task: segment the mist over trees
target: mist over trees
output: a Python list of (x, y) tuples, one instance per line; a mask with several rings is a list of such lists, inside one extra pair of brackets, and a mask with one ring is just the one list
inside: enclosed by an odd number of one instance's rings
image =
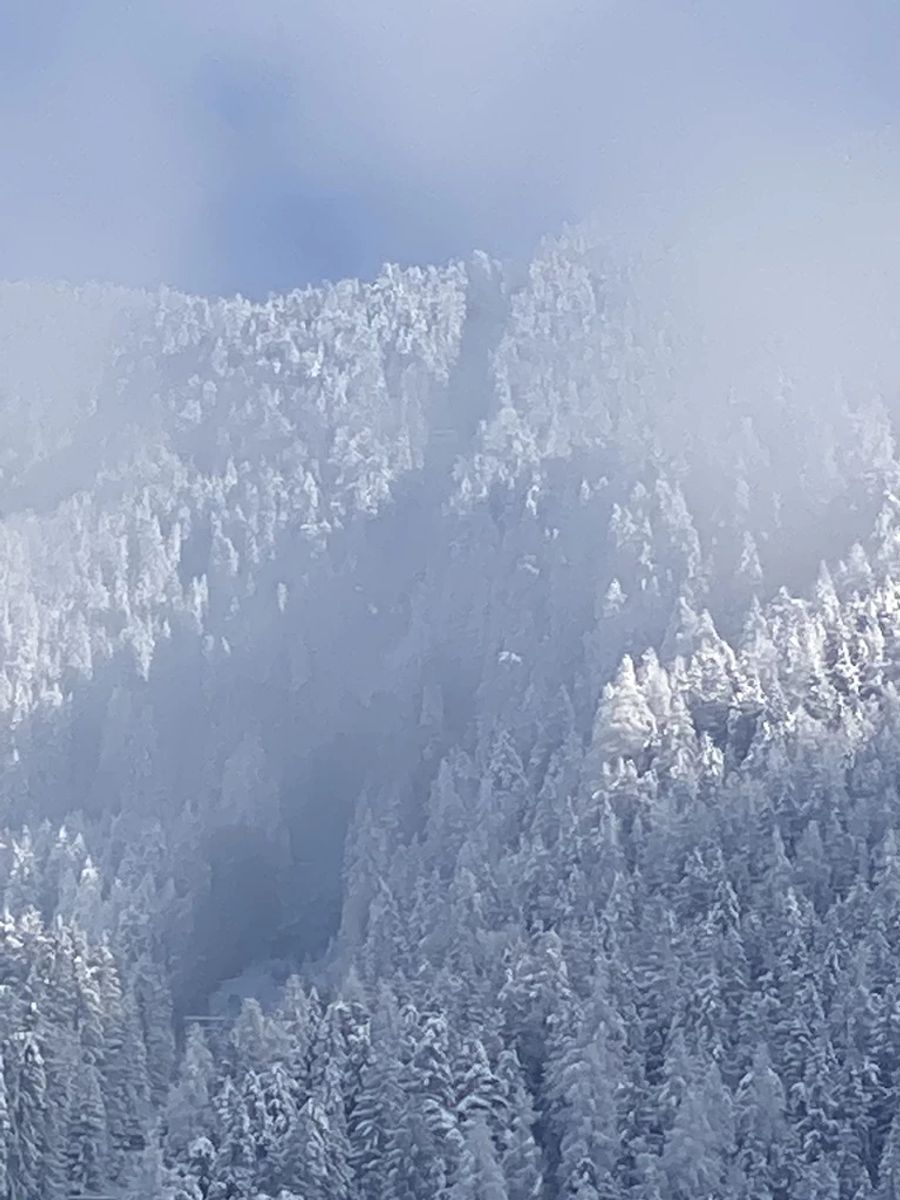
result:
[[(621, 260), (585, 229), (548, 241), (521, 278), (482, 255), (438, 270), (386, 268), (372, 283), (344, 282), (254, 302), (88, 287), (0, 285), (0, 810), (0, 1197), (51, 1200), (86, 1193), (172, 1200), (862, 1200), (900, 1197), (900, 474), (896, 361), (834, 345), (794, 347), (749, 332), (747, 355), (724, 356), (658, 280), (683, 265)], [(229, 1008), (220, 985), (255, 971), (273, 986)]]

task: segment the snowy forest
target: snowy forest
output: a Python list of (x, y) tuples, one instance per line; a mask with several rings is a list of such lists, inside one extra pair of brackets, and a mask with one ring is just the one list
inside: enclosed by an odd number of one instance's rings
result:
[(92, 286), (0, 284), (0, 1198), (10, 1200), (749, 1200), (900, 1200), (900, 391), (894, 338), (883, 360), (810, 362), (769, 339), (741, 358), (719, 354), (661, 282), (669, 267), (615, 254), (588, 228), (548, 240), (521, 273), (481, 255), (439, 269), (387, 268), (373, 281), (311, 287), (256, 302)]

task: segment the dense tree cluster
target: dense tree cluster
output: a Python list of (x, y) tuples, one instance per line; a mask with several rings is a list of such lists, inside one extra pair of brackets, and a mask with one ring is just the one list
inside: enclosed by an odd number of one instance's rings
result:
[[(772, 347), (757, 347), (724, 378), (690, 319), (671, 310), (642, 262), (619, 265), (582, 230), (545, 245), (522, 281), (482, 256), (442, 270), (409, 270), (253, 302), (13, 285), (1, 287), (0, 520), (0, 1198), (42, 1200), (110, 1191), (138, 1200), (804, 1200), (894, 1200), (900, 1190), (900, 474), (888, 363), (855, 380), (828, 369), (790, 376)], [(291, 967), (276, 1004), (249, 999), (233, 1018), (199, 1021), (216, 986), (252, 963), (277, 958)]]

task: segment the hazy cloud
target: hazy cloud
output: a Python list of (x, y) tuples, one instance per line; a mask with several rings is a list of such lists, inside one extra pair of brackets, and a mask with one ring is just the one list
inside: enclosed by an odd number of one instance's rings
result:
[(544, 230), (598, 207), (611, 231), (626, 233), (670, 217), (675, 223), (748, 159), (773, 165), (803, 147), (827, 144), (889, 119), (899, 93), (887, 48), (900, 32), (900, 15), (885, 1), (728, 4), (661, 0), (272, 0), (262, 8), (239, 0), (105, 0), (9, 0), (0, 16), (0, 274), (109, 278), (145, 284), (164, 278), (193, 288), (263, 291), (324, 274), (373, 270), (383, 258), (441, 258), (479, 244), (499, 253), (521, 252)]

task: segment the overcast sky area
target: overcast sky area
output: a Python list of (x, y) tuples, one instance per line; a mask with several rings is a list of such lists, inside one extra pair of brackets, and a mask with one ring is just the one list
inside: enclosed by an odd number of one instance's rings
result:
[[(321, 278), (372, 274), (384, 260), (438, 262), (479, 247), (502, 257), (524, 258), (542, 234), (594, 211), (613, 237), (642, 236), (646, 228), (676, 227), (724, 190), (740, 193), (751, 179), (770, 205), (786, 177), (800, 213), (797, 164), (892, 123), (900, 105), (900, 6), (893, 0), (694, 0), (268, 0), (0, 0), (0, 277), (101, 279), (146, 287), (165, 282), (193, 291), (258, 296)], [(879, 193), (882, 207), (895, 197), (892, 179)]]

